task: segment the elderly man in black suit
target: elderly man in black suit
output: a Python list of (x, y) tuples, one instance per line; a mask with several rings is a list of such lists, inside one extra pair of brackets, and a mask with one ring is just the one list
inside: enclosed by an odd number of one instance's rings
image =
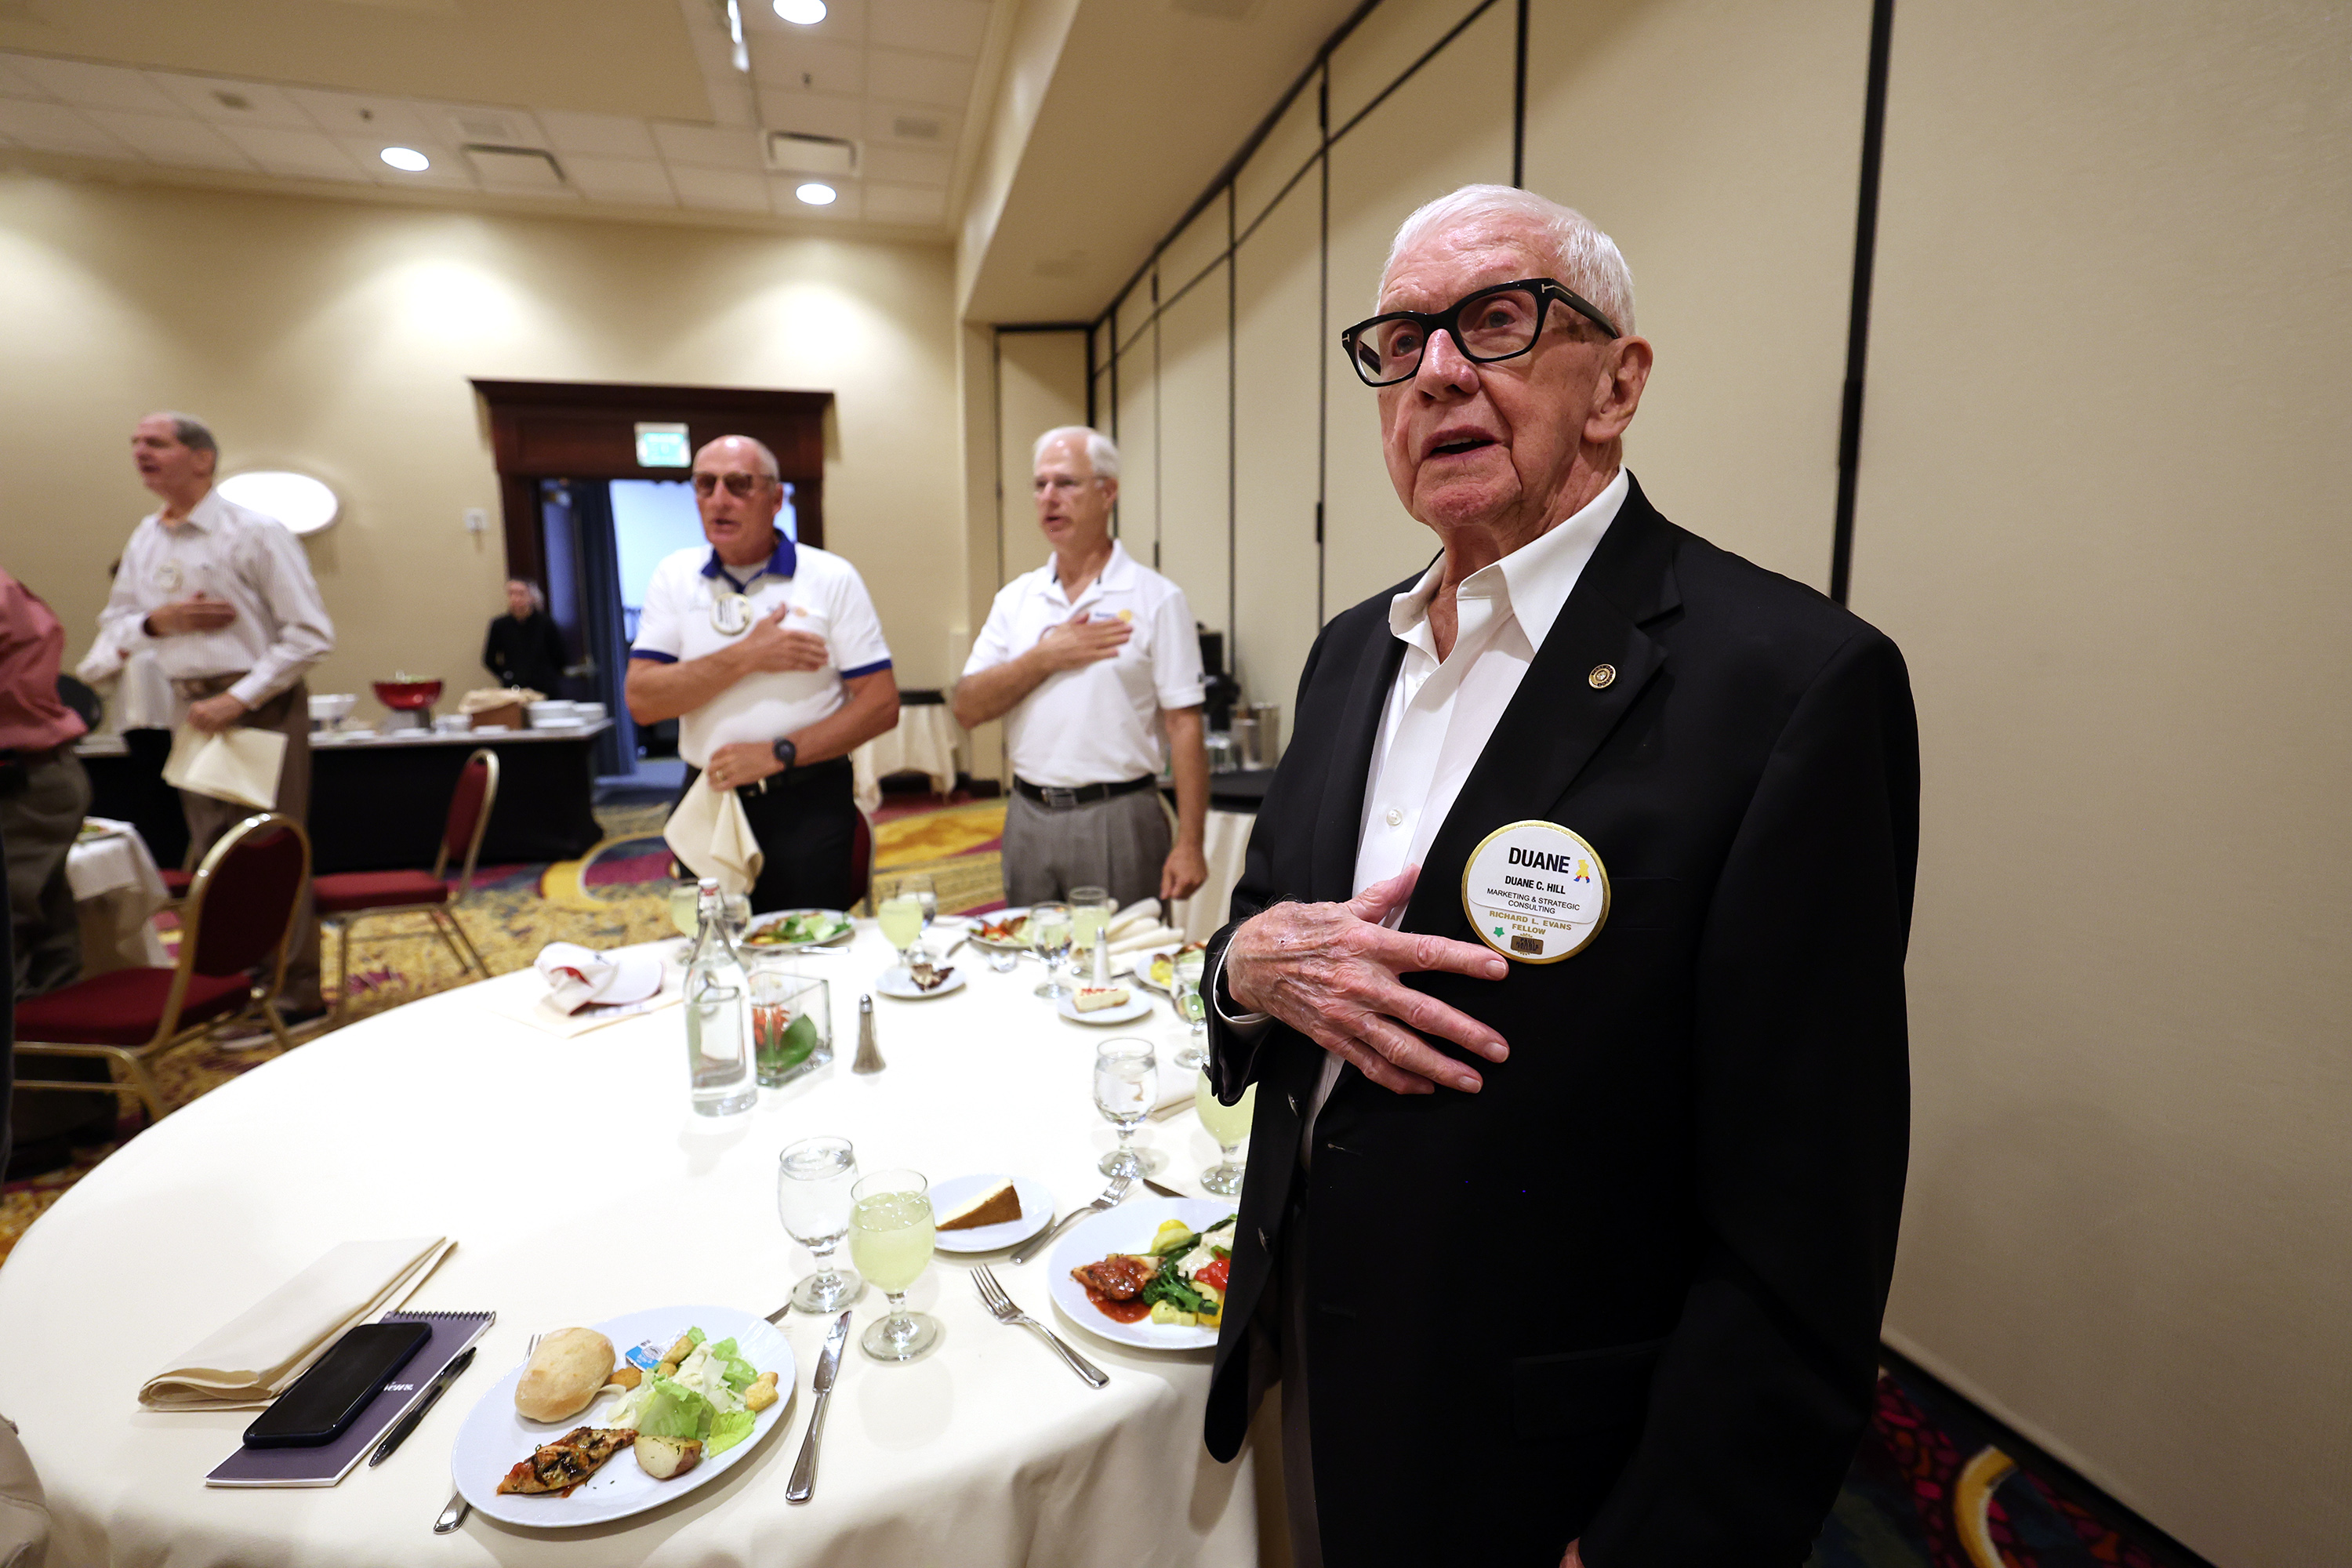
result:
[(1303, 1563), (1411, 1562), (1643, 1568), (1801, 1564), (1868, 1418), (1906, 1162), (1908, 1086), (1903, 973), (1918, 832), (1916, 731), (1905, 666), (1890, 640), (1833, 603), (1666, 521), (1621, 464), (1654, 356), (1633, 330), (1631, 279), (1614, 244), (1579, 214), (1521, 191), (1457, 190), (1406, 220), (1381, 279), (1378, 315), (1342, 335), (1352, 366), (1377, 393), (1387, 466), (1401, 500), (1443, 545), (1428, 570), (1333, 618), (1307, 661), (1292, 743), (1264, 801), (1229, 925), (1213, 941), (1213, 1076), (1226, 1100), (1257, 1085), (1253, 1143), (1205, 1430), (1213, 1454), (1236, 1451), (1259, 1394), (1279, 1377), (1293, 1552)]

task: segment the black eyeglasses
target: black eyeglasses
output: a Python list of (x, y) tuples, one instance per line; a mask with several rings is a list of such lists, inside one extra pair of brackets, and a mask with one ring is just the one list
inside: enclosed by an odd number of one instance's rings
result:
[(1441, 331), (1451, 335), (1465, 357), (1477, 363), (1493, 363), (1529, 352), (1538, 337), (1550, 302), (1556, 299), (1602, 329), (1612, 341), (1620, 335), (1614, 325), (1592, 304), (1551, 279), (1528, 279), (1474, 291), (1440, 313), (1397, 311), (1376, 316), (1344, 330), (1339, 338), (1350, 363), (1366, 385), (1379, 387), (1408, 380), (1417, 373), (1427, 342)]
[(697, 471), (690, 478), (698, 496), (710, 497), (722, 481), (730, 493), (739, 498), (748, 499), (757, 493), (761, 488), (780, 481), (769, 476), (734, 472), (723, 475)]

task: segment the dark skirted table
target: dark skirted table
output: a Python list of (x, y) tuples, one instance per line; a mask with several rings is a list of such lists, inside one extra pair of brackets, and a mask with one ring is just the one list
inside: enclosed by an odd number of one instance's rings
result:
[[(608, 719), (577, 728), (448, 735), (412, 731), (387, 734), (314, 735), (310, 823), (316, 872), (430, 868), (464, 759), (477, 748), (488, 747), (499, 759), (499, 791), (479, 859), (483, 866), (572, 859), (585, 854), (603, 836), (593, 811), (594, 740), (612, 724)], [(141, 761), (114, 736), (96, 736), (79, 747), (93, 784), (93, 814), (130, 819), (148, 834), (148, 817), (176, 816), (177, 798), (153, 777), (154, 763)]]

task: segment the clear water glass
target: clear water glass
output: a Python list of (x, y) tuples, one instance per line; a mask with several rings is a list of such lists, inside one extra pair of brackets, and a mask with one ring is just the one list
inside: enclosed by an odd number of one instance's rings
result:
[(1047, 980), (1033, 993), (1042, 998), (1055, 1002), (1073, 994), (1060, 983), (1060, 968), (1070, 953), (1072, 942), (1072, 911), (1066, 904), (1048, 903), (1034, 906), (1030, 912), (1027, 931), (1032, 948), (1045, 964)]
[(1129, 1144), (1134, 1131), (1142, 1124), (1157, 1102), (1156, 1057), (1150, 1041), (1139, 1037), (1125, 1037), (1104, 1041), (1097, 1048), (1093, 1078), (1093, 1092), (1097, 1109), (1117, 1130), (1118, 1145), (1098, 1162), (1098, 1170), (1107, 1174), (1139, 1178), (1149, 1173), (1146, 1163)]
[(789, 1144), (780, 1154), (777, 1200), (780, 1217), (789, 1235), (814, 1253), (818, 1269), (796, 1283), (789, 1298), (791, 1306), (813, 1313), (828, 1312), (856, 1301), (865, 1283), (856, 1271), (835, 1267), (833, 1255), (849, 1233), (853, 1210), (853, 1190), (858, 1179), (854, 1147), (848, 1139), (819, 1135)]
[(850, 1241), (853, 1258), (867, 1279), (885, 1291), (889, 1306), (885, 1317), (868, 1327), (860, 1341), (862, 1350), (877, 1360), (898, 1362), (912, 1361), (936, 1343), (941, 1331), (936, 1319), (907, 1310), (903, 1297), (931, 1259), (935, 1237), (935, 1220), (925, 1178), (911, 1170), (883, 1172), (860, 1179), (854, 1187)]
[(1245, 1166), (1235, 1159), (1235, 1152), (1249, 1136), (1255, 1109), (1255, 1083), (1247, 1086), (1236, 1105), (1227, 1106), (1218, 1100), (1205, 1070), (1196, 1072), (1194, 1107), (1202, 1127), (1219, 1145), (1222, 1158), (1218, 1163), (1202, 1172), (1199, 1178), (1205, 1191), (1223, 1197), (1240, 1193)]
[(1181, 1070), (1196, 1070), (1206, 1063), (1206, 1019), (1207, 1002), (1200, 985), (1203, 977), (1205, 953), (1202, 950), (1180, 950), (1173, 957), (1172, 998), (1176, 1013), (1188, 1026), (1188, 1037), (1174, 1058), (1174, 1066)]

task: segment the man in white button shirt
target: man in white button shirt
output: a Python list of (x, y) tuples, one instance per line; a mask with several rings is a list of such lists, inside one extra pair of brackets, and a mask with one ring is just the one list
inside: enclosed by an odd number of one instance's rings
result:
[[(124, 656), (150, 650), (184, 708), (185, 724), (208, 734), (235, 726), (271, 730), (286, 737), (275, 809), (306, 825), (310, 768), (306, 671), (333, 649), (333, 628), (299, 539), (278, 521), (226, 500), (212, 488), (219, 447), (204, 423), (184, 414), (158, 413), (140, 421), (131, 445), (142, 482), (165, 503), (140, 522), (128, 542), (101, 619), (102, 640)], [(294, 1021), (320, 1014), (319, 934), (305, 886), (281, 1004)], [(253, 813), (247, 805), (184, 791), (181, 797), (192, 840), (186, 865), (193, 868), (226, 830)]]
[(1417, 1560), (1546, 1568), (1802, 1564), (1868, 1420), (1906, 1168), (1908, 1101), (1903, 968), (1917, 842), (1918, 752), (1906, 675), (1892, 642), (1840, 606), (1667, 522), (1622, 463), (1653, 352), (1633, 331), (1632, 279), (1613, 243), (1579, 214), (1521, 190), (1472, 185), (1415, 212), (1398, 233), (1371, 317), (1340, 335), (1353, 371), (1375, 394), (1386, 467), (1400, 502), (1442, 545), (1433, 565), (1330, 620), (1308, 658), (1289, 745), (1259, 813), (1229, 926), (1212, 942), (1211, 1081), (1225, 1100), (1258, 1091), (1205, 1435), (1214, 1455), (1238, 1450), (1259, 1390), (1279, 1378), (1293, 1560), (1304, 1565)]
[(891, 658), (868, 593), (855, 567), (838, 555), (794, 541), (775, 525), (784, 499), (776, 459), (764, 443), (730, 435), (707, 445), (695, 455), (692, 477), (709, 549), (677, 551), (657, 564), (648, 585), (624, 695), (640, 725), (677, 717), (688, 785), (706, 770), (714, 787), (737, 790), (764, 859), (750, 898), (754, 912), (797, 907), (845, 908), (855, 900), (853, 851), (857, 824), (849, 756), (857, 745), (897, 726), (899, 707)]
[[(1134, 561), (1108, 532), (1118, 486), (1118, 449), (1100, 433), (1077, 426), (1049, 430), (1035, 443), (1034, 485), (1041, 529), (1055, 552), (1046, 563), (1001, 589), (954, 692), (954, 717), (966, 730), (1002, 716), (1015, 783), (1003, 840), (1006, 898), (1014, 906), (1062, 900), (1078, 886), (1103, 887), (1121, 907), (1154, 896), (1170, 900), (1188, 896), (1203, 883), (1208, 772), (1201, 711), (1204, 694), (1197, 628), (1182, 593), (1171, 580)], [(1178, 821), (1172, 841), (1156, 790), (1164, 747), (1174, 774)]]

